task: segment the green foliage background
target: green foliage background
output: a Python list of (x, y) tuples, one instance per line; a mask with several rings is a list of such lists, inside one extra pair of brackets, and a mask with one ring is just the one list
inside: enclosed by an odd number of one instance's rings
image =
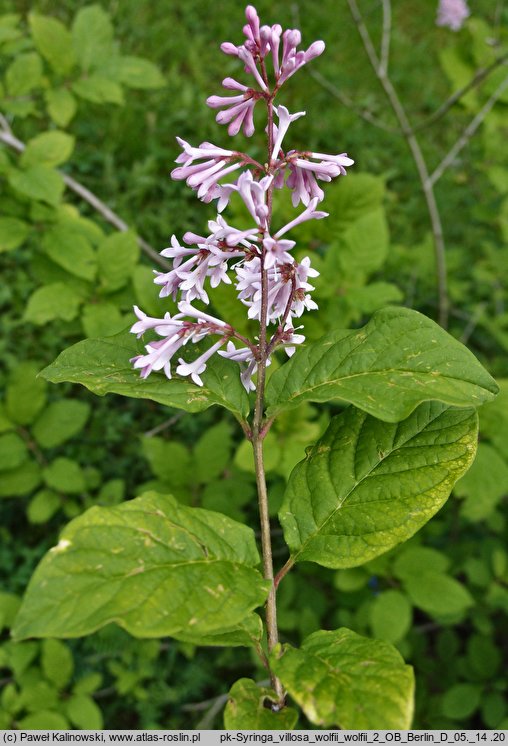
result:
[[(221, 727), (220, 712), (191, 705), (225, 693), (238, 677), (265, 678), (254, 658), (246, 650), (201, 648), (170, 639), (139, 641), (113, 626), (82, 640), (12, 643), (8, 631), (21, 595), (38, 560), (55, 541), (64, 523), (92, 505), (115, 505), (148, 489), (171, 494), (185, 504), (216, 510), (256, 526), (255, 486), (251, 456), (233, 417), (215, 409), (195, 414), (110, 395), (102, 400), (73, 385), (49, 386), (35, 374), (78, 339), (117, 333), (131, 323), (133, 301), (153, 315), (164, 307), (154, 293), (151, 262), (137, 247), (135, 231), (160, 250), (172, 235), (200, 229), (214, 212), (168, 175), (178, 151), (174, 137), (227, 144), (228, 138), (203, 102), (237, 67), (217, 50), (220, 40), (239, 40), (244, 11), (240, 3), (199, 1), (156, 3), (133, 0), (96, 5), (60, 0), (35, 3), (0, 1), (0, 27), (0, 106), (17, 138), (30, 145), (22, 156), (0, 145), (1, 382), (4, 393), (0, 411), (0, 626), (0, 726), (6, 728), (140, 728)], [(501, 396), (480, 411), (481, 439), (477, 460), (439, 515), (408, 543), (357, 569), (333, 570), (302, 564), (280, 586), (280, 625), (282, 641), (295, 644), (314, 631), (342, 626), (394, 643), (417, 672), (415, 728), (508, 728), (505, 631), (508, 611), (507, 497), (508, 489), (508, 323), (506, 285), (508, 265), (508, 97), (506, 93), (436, 188), (445, 230), (452, 310), (450, 332), (471, 348), (501, 382)], [(303, 71), (287, 87), (285, 103), (291, 111), (306, 109), (308, 116), (293, 127), (302, 147), (325, 152), (348, 151), (357, 163), (348, 176), (327, 188), (328, 220), (299, 228), (302, 253), (314, 249), (313, 263), (321, 272), (315, 287), (320, 310), (304, 319), (310, 341), (337, 327), (362, 324), (382, 305), (404, 304), (437, 318), (434, 262), (426, 211), (415, 169), (403, 138), (371, 127)], [(473, 18), (460, 34), (434, 28), (434, 4), (405, 0), (395, 6), (391, 68), (393, 79), (414, 121), (422, 120), (506, 47), (507, 9), (496, 15), (490, 0), (475, 3)], [(360, 108), (394, 124), (364, 55), (344, 0), (324, 0), (319, 7), (301, 4), (299, 22), (306, 42), (323, 37), (328, 50), (313, 66)], [(306, 404), (280, 417), (267, 439), (267, 466), (275, 518), (288, 474), (339, 409)], [(503, 67), (420, 138), (427, 159), (436, 165), (499, 83)], [(78, 180), (120, 214), (133, 230), (121, 235), (64, 185), (56, 169)], [(257, 3), (262, 19), (295, 26), (290, 3)], [(246, 325), (228, 287), (214, 294), (215, 311)], [(288, 556), (274, 520), (275, 558), (280, 566)], [(378, 3), (364, 2), (371, 28), (380, 28)], [(44, 15), (75, 29), (70, 37)], [(275, 207), (282, 217), (290, 208), (282, 202)], [(260, 139), (250, 146), (262, 158)]]

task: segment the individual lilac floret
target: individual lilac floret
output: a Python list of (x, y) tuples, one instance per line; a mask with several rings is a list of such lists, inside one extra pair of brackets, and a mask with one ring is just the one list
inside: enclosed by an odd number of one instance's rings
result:
[[(197, 148), (191, 146), (184, 139), (176, 138), (183, 151), (177, 158), (176, 162), (183, 165), (172, 170), (171, 177), (175, 180), (186, 180), (187, 185), (197, 191), (198, 198), (207, 203), (220, 196), (220, 189), (218, 182), (228, 174), (240, 168), (244, 165), (241, 159), (242, 154), (220, 148), (208, 142), (204, 142)], [(201, 163), (194, 163), (197, 159)]]
[(438, 13), (436, 22), (438, 26), (442, 26), (447, 27), (454, 31), (459, 31), (470, 12), (466, 0), (440, 0), (438, 8)]
[[(346, 175), (346, 168), (354, 164), (353, 160), (344, 153), (337, 155), (331, 155), (311, 152), (299, 153), (292, 151), (287, 156), (288, 167), (290, 172), (286, 182), (288, 187), (292, 190), (292, 202), (295, 207), (301, 202), (305, 205), (309, 205), (310, 201), (315, 198), (319, 201), (323, 201), (324, 193), (317, 183), (316, 178), (328, 182), (340, 175)], [(320, 159), (317, 163), (308, 160), (309, 158)]]
[(286, 107), (280, 105), (275, 109), (279, 120), (278, 128), (274, 124), (274, 135), (273, 139), (274, 143), (271, 158), (275, 159), (278, 157), (283, 139), (291, 123), (296, 120), (305, 115), (305, 112), (298, 112), (294, 114), (290, 114)]

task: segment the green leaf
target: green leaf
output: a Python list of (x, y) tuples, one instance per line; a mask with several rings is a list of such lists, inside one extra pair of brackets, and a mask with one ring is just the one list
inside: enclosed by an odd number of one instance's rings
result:
[(65, 708), (67, 716), (72, 724), (78, 728), (85, 730), (102, 730), (104, 726), (102, 714), (100, 709), (91, 697), (86, 695), (73, 695), (67, 702)]
[(39, 365), (31, 362), (23, 362), (12, 371), (10, 376), (6, 394), (6, 413), (12, 421), (20, 425), (30, 425), (45, 405), (47, 385), (45, 381), (38, 377)]
[(410, 628), (412, 619), (412, 608), (406, 596), (397, 590), (388, 590), (379, 594), (375, 599), (372, 605), (370, 613), (370, 620), (372, 631), (375, 637), (393, 643), (400, 641), (406, 634)]
[(62, 282), (54, 282), (39, 288), (30, 296), (22, 319), (40, 326), (44, 325), (49, 321), (56, 319), (61, 319), (65, 321), (70, 321), (76, 318), (82, 299), (72, 288)]
[(23, 167), (27, 167), (40, 164), (52, 167), (62, 164), (70, 158), (74, 148), (75, 138), (67, 133), (54, 130), (50, 132), (45, 132), (35, 137), (28, 141), (26, 148), (21, 157), (21, 163)]
[(378, 208), (360, 217), (345, 230), (341, 237), (341, 243), (340, 260), (341, 264), (346, 270), (348, 274), (369, 274), (377, 270), (383, 265), (386, 258), (389, 240), (388, 229), (383, 208)]
[(29, 522), (35, 525), (39, 525), (47, 522), (61, 506), (61, 499), (56, 493), (48, 489), (42, 489), (32, 498), (27, 508), (27, 515)]
[(347, 629), (343, 628), (335, 631), (321, 631), (314, 633), (307, 638), (299, 650), (285, 644), (272, 659), (272, 668), (292, 697), (302, 708), (306, 716), (313, 724), (326, 727), (337, 726), (345, 730), (386, 729), (410, 729), (413, 711), (414, 678), (412, 668), (406, 665), (397, 650), (386, 642), (370, 640)]
[(89, 77), (81, 79), (72, 84), (72, 91), (81, 98), (91, 102), (100, 104), (105, 103), (112, 103), (122, 105), (124, 102), (123, 92), (121, 86), (116, 82), (98, 75), (92, 75)]
[(317, 342), (297, 351), (291, 359), (272, 375), (268, 383), (266, 395), (269, 417), (297, 406), (304, 401), (326, 401), (337, 399), (351, 403), (378, 418), (388, 422), (396, 422), (406, 417), (422, 402), (435, 400), (458, 407), (476, 406), (493, 399), (498, 390), (496, 383), (469, 351), (434, 322), (417, 312), (404, 308), (386, 308), (375, 313), (367, 325), (356, 332), (337, 331), (327, 335)]
[(82, 235), (78, 234), (69, 227), (57, 224), (45, 233), (42, 242), (43, 247), (46, 253), (54, 262), (67, 271), (76, 276), (86, 280), (94, 279), (97, 267), (97, 257), (89, 241)]
[(59, 203), (65, 187), (62, 176), (55, 170), (44, 165), (36, 165), (21, 171), (14, 168), (9, 175), (9, 182), (12, 188), (23, 195), (32, 199), (44, 202), (54, 207)]
[(226, 422), (222, 422), (207, 430), (195, 445), (193, 456), (193, 462), (194, 478), (196, 482), (202, 482), (206, 483), (221, 475), (230, 461), (232, 445), (231, 433), (231, 429)]
[(69, 726), (68, 721), (60, 714), (56, 712), (48, 710), (39, 710), (17, 721), (17, 725), (20, 729), (27, 730), (67, 730)]
[(82, 469), (78, 463), (70, 459), (63, 457), (59, 457), (49, 464), (43, 471), (44, 480), (48, 487), (52, 488), (58, 491), (73, 493), (82, 493), (86, 488), (85, 478)]
[(474, 684), (463, 683), (454, 685), (443, 695), (441, 709), (444, 715), (454, 720), (462, 720), (470, 717), (476, 710), (479, 706), (482, 692), (482, 687)]
[(298, 713), (294, 708), (286, 707), (279, 711), (272, 711), (265, 703), (277, 703), (278, 699), (276, 693), (270, 688), (258, 686), (254, 681), (243, 677), (235, 683), (229, 693), (229, 699), (224, 712), (224, 726), (226, 730), (290, 730), (294, 728), (298, 719)]
[(45, 556), (33, 575), (15, 624), (14, 632), (18, 639), (31, 636), (48, 637), (74, 637), (88, 634), (113, 621), (136, 637), (178, 636), (182, 634), (209, 635), (239, 623), (267, 597), (268, 585), (254, 568), (259, 561), (253, 530), (219, 514), (199, 509), (180, 506), (171, 496), (148, 493), (141, 497), (114, 508), (92, 508), (76, 519), (64, 530), (60, 542)]
[(432, 570), (441, 573), (446, 572), (450, 564), (450, 560), (446, 555), (439, 551), (429, 547), (416, 546), (404, 547), (401, 552), (397, 555), (393, 564), (393, 573), (398, 580), (404, 580), (409, 577), (417, 575), (426, 570)]
[(28, 461), (13, 469), (7, 470), (2, 472), (0, 483), (0, 498), (23, 496), (32, 492), (41, 483), (41, 471), (39, 465), (33, 461)]
[(13, 250), (22, 244), (26, 239), (29, 233), (29, 228), (28, 224), (21, 220), (11, 217), (0, 217), (0, 253), (3, 252)]
[(470, 470), (458, 483), (455, 490), (457, 496), (466, 498), (461, 512), (464, 517), (471, 521), (479, 521), (487, 519), (498, 503), (508, 492), (508, 465), (495, 449), (486, 443), (479, 443), (477, 457)]
[(10, 628), (19, 609), (21, 599), (13, 593), (0, 592), (0, 631), (5, 628)]
[(59, 689), (63, 689), (71, 680), (74, 669), (73, 657), (67, 645), (58, 640), (52, 639), (47, 639), (42, 642), (41, 655), (41, 663), (44, 676)]
[(131, 56), (121, 56), (116, 61), (118, 69), (118, 80), (125, 85), (131, 88), (144, 89), (157, 89), (165, 86), (166, 82), (158, 67), (149, 61), (143, 58)]
[(190, 454), (187, 448), (181, 443), (167, 441), (162, 438), (154, 437), (146, 437), (142, 439), (142, 450), (144, 455), (147, 459), (153, 472), (164, 482), (171, 487), (177, 488), (187, 485), (194, 480), (194, 476), (192, 472)]
[[(134, 398), (144, 398), (192, 412), (202, 411), (214, 404), (219, 404), (240, 417), (245, 417), (249, 412), (248, 398), (240, 380), (238, 365), (217, 356), (209, 360), (206, 371), (203, 375), (204, 387), (198, 387), (185, 379), (175, 378), (169, 380), (159, 373), (142, 380), (128, 360), (143, 351), (142, 345), (129, 333), (123, 333), (112, 337), (82, 341), (62, 352), (56, 360), (41, 373), (46, 380), (56, 383), (67, 381), (81, 384), (96, 394), (116, 393)], [(190, 354), (197, 355), (197, 349), (192, 349)]]
[(461, 614), (469, 608), (474, 605), (474, 600), (468, 590), (456, 580), (444, 574), (430, 570), (406, 577), (404, 584), (406, 590), (414, 605), (434, 617), (440, 617)]
[(32, 34), (36, 48), (57, 73), (65, 74), (71, 70), (74, 65), (75, 61), (71, 35), (62, 23), (55, 18), (31, 13), (29, 16), (29, 21)]
[(500, 391), (495, 403), (488, 403), (482, 408), (481, 415), (481, 433), (488, 438), (504, 458), (508, 460), (508, 379), (502, 379), (498, 381)]
[(65, 88), (58, 88), (56, 89), (50, 89), (45, 92), (45, 97), (48, 113), (52, 120), (60, 127), (66, 127), (75, 115), (77, 108), (77, 102), (73, 95)]
[(8, 94), (13, 97), (24, 96), (40, 85), (42, 74), (42, 64), (39, 55), (33, 52), (29, 52), (18, 56), (7, 69), (5, 78)]
[(0, 436), (0, 470), (11, 469), (17, 467), (24, 462), (27, 457), (28, 453), (25, 443), (21, 437), (15, 433), (7, 433)]
[(333, 419), (324, 436), (309, 450), (306, 459), (296, 466), (290, 477), (279, 516), (293, 561), (311, 560), (330, 568), (345, 568), (360, 565), (410, 537), (435, 514), (447, 499), (455, 481), (467, 470), (474, 457), (477, 441), (477, 417), (474, 410), (456, 410), (437, 403), (423, 404), (401, 423), (392, 425), (381, 422), (352, 407)]
[(90, 413), (90, 407), (88, 403), (76, 400), (63, 399), (52, 403), (44, 410), (35, 423), (32, 429), (32, 434), (39, 445), (44, 448), (52, 448), (61, 444), (78, 434), (85, 425)]
[(92, 303), (84, 306), (82, 316), (82, 324), (85, 335), (90, 338), (105, 337), (117, 334), (125, 329), (125, 321), (120, 312), (117, 306), (112, 303), (103, 302), (101, 303)]
[(140, 250), (134, 232), (117, 232), (109, 236), (100, 244), (97, 255), (98, 263), (98, 274), (103, 288), (109, 293), (125, 286), (130, 278), (132, 272), (138, 261)]
[(113, 50), (113, 29), (109, 15), (98, 5), (92, 5), (78, 10), (72, 25), (72, 36), (74, 48), (80, 66), (86, 73), (90, 68), (95, 68), (107, 61)]

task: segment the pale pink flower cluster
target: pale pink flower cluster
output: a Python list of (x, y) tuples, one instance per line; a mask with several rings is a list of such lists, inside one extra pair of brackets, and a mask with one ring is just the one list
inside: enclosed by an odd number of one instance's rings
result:
[(466, 0), (440, 0), (438, 8), (438, 13), (436, 22), (438, 26), (444, 26), (449, 28), (454, 31), (459, 31), (470, 12)]
[[(228, 42), (222, 45), (223, 51), (240, 59), (253, 79), (253, 88), (230, 78), (223, 80), (224, 88), (237, 92), (233, 97), (210, 97), (207, 104), (220, 110), (216, 121), (229, 124), (228, 133), (235, 136), (241, 129), (248, 136), (254, 133), (253, 107), (262, 98), (277, 120), (270, 116), (267, 131), (269, 146), (267, 162), (263, 165), (242, 152), (222, 148), (206, 141), (196, 148), (180, 138), (176, 138), (182, 150), (176, 161), (178, 165), (172, 172), (172, 178), (185, 181), (205, 203), (217, 200), (217, 218), (208, 222), (208, 235), (203, 236), (190, 232), (185, 233), (181, 242), (173, 235), (170, 246), (160, 253), (172, 262), (170, 271), (156, 273), (154, 281), (160, 288), (160, 296), (179, 299), (177, 314), (159, 319), (149, 317), (135, 307), (137, 321), (130, 330), (139, 336), (150, 331), (161, 338), (146, 344), (145, 353), (132, 359), (134, 366), (144, 378), (154, 371), (163, 371), (168, 378), (172, 377), (172, 359), (188, 342), (197, 343), (213, 334), (219, 340), (191, 363), (179, 357), (175, 372), (200, 386), (209, 359), (216, 353), (240, 364), (242, 382), (248, 391), (254, 389), (253, 377), (256, 372), (260, 351), (259, 344), (242, 336), (229, 324), (194, 307), (193, 300), (209, 305), (208, 287), (234, 283), (239, 301), (247, 307), (248, 318), (277, 326), (268, 342), (268, 353), (281, 346), (290, 356), (306, 337), (295, 332), (292, 320), (317, 307), (311, 296), (314, 287), (309, 281), (318, 275), (308, 256), (297, 262), (292, 252), (296, 243), (285, 235), (303, 222), (326, 217), (327, 213), (316, 209), (325, 196), (317, 180), (328, 182), (345, 173), (354, 162), (344, 153), (335, 155), (283, 148), (284, 139), (292, 123), (306, 112), (290, 113), (283, 105), (273, 106), (272, 102), (282, 84), (300, 68), (323, 52), (324, 42), (315, 42), (305, 51), (298, 51), (302, 36), (298, 30), (283, 31), (279, 25), (261, 26), (255, 9), (249, 5), (246, 10), (245, 43), (237, 47)], [(274, 189), (290, 188), (294, 207), (302, 204), (301, 211), (287, 224), (275, 230), (271, 227), (271, 204)], [(222, 214), (234, 192), (239, 195), (249, 216), (250, 227), (241, 230), (229, 225)], [(271, 83), (267, 71), (268, 58), (273, 68)]]

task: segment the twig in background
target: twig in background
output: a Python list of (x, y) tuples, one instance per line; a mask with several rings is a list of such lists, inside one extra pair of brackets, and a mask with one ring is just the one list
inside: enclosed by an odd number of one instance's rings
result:
[(507, 75), (488, 100), (472, 120), (444, 158), (429, 177), (429, 182), (432, 187), (440, 178), (443, 174), (452, 164), (459, 153), (468, 143), (488, 114), (504, 92), (508, 87), (508, 75)]
[[(127, 223), (123, 220), (101, 200), (92, 192), (74, 179), (61, 171), (58, 171), (67, 187), (85, 201), (107, 221), (121, 232), (126, 232), (130, 229)], [(0, 141), (20, 154), (25, 150), (26, 146), (22, 141), (15, 137), (5, 116), (0, 112)], [(139, 246), (150, 258), (162, 267), (166, 269), (170, 266), (159, 254), (154, 248), (141, 237), (137, 235), (136, 238)]]

